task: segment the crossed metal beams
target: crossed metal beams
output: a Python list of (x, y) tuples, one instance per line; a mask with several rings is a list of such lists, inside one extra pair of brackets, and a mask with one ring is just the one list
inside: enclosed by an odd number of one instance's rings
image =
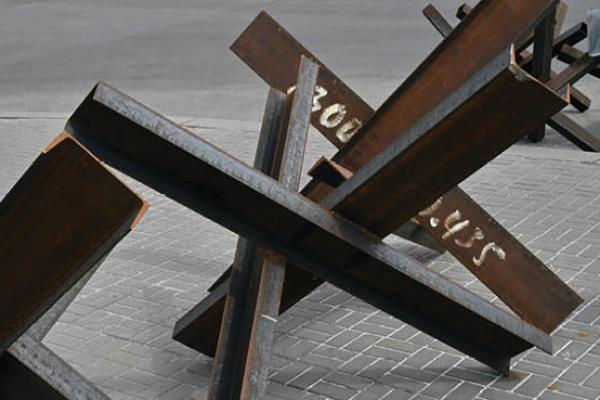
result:
[[(265, 393), (275, 326), (279, 313), (280, 300), (284, 281), (286, 260), (269, 249), (258, 249), (255, 243), (239, 237), (230, 285), (220, 330), (218, 347), (212, 372), (209, 399), (233, 398), (262, 398)], [(287, 189), (298, 191), (308, 131), (314, 90), (318, 73), (318, 65), (302, 57), (296, 89), (286, 96), (272, 88), (269, 93), (255, 160), (254, 167), (280, 181)]]
[(5, 286), (2, 296), (3, 330), (3, 353), (0, 357), (0, 396), (4, 399), (25, 399), (34, 398), (107, 400), (106, 396), (42, 343), (43, 338), (115, 244), (125, 236), (145, 212), (146, 204), (103, 167), (83, 148), (67, 135), (63, 134), (53, 141), (35, 161), (0, 204), (0, 251), (3, 257), (2, 282)]
[[(445, 194), (430, 211), (415, 213), (416, 218), (427, 233), (449, 250), (465, 265), (525, 320), (545, 331), (550, 333), (582, 300), (461, 190), (456, 188)], [(288, 64), (304, 55), (311, 58), (321, 65), (313, 112), (313, 124), (320, 132), (327, 132), (320, 117), (330, 108), (341, 108), (348, 104), (359, 106), (343, 108), (349, 110), (356, 108), (368, 119), (373, 112), (364, 101), (323, 65), (267, 14), (263, 12), (250, 25), (231, 48), (245, 61), (268, 83), (277, 87), (290, 85), (290, 81), (284, 81), (282, 71), (290, 67), (284, 63), (279, 70), (279, 55), (284, 54)], [(177, 323), (174, 332), (175, 339), (208, 355), (214, 355), (214, 339), (200, 333), (218, 329), (224, 294), (228, 283), (224, 274), (212, 287), (209, 295)], [(283, 311), (317, 287), (322, 281), (307, 274), (300, 273), (287, 276), (289, 284), (285, 286), (281, 310)], [(369, 215), (375, 209), (383, 208), (381, 199), (391, 196), (388, 192), (379, 197), (371, 193), (376, 205), (359, 207), (354, 215), (361, 214)], [(511, 253), (510, 262), (496, 256), (482, 256), (493, 250)], [(303, 193), (314, 199), (311, 189), (324, 183), (317, 179), (307, 186)], [(398, 216), (388, 210), (385, 219), (387, 223)], [(351, 121), (355, 119), (350, 110), (343, 117)], [(530, 293), (539, 293), (543, 298), (531, 299)], [(481, 269), (482, 257), (486, 259), (487, 266)], [(404, 201), (406, 193), (400, 190), (398, 194)], [(450, 147), (461, 140), (454, 139)], [(442, 221), (437, 224), (431, 224), (433, 220)], [(441, 229), (441, 224), (446, 224), (446, 229)], [(333, 100), (327, 98), (331, 92)], [(543, 304), (554, 304), (550, 308)], [(453, 226), (454, 232), (447, 233)], [(490, 110), (497, 109), (491, 105)], [(464, 133), (470, 132), (465, 128)]]

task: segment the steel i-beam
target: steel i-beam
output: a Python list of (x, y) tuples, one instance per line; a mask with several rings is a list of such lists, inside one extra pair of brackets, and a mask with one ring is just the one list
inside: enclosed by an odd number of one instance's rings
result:
[[(88, 96), (70, 119), (67, 128), (99, 158), (173, 199), (239, 234), (271, 247), (297, 265), (379, 308), (500, 371), (507, 373), (511, 357), (534, 345), (551, 352), (551, 340), (547, 334), (505, 312), (383, 243), (363, 228), (287, 189), (272, 179), (229, 156), (187, 131), (101, 82)], [(435, 143), (442, 129), (455, 138), (463, 133), (464, 118), (489, 108), (488, 100), (506, 99), (507, 110), (494, 113), (482, 112), (481, 116), (487, 123), (475, 131), (467, 130), (475, 146), (458, 146), (449, 159), (460, 156), (461, 160), (445, 185), (452, 185), (510, 144), (539, 121), (515, 99), (536, 105), (541, 120), (567, 104), (562, 98), (519, 70), (506, 57), (507, 51), (432, 112), (412, 131), (390, 147), (392, 153), (384, 152), (328, 196), (327, 203), (334, 204), (346, 191), (349, 203), (342, 201), (335, 208), (351, 207), (363, 198), (364, 187), (376, 193), (380, 186), (372, 179), (378, 170), (386, 183), (392, 177), (391, 171), (419, 158), (404, 149), (409, 142), (421, 150), (433, 145), (424, 162), (442, 146), (447, 153), (448, 143)], [(446, 187), (426, 184), (428, 193), (416, 197), (439, 197)], [(409, 217), (420, 209), (415, 196), (405, 203)], [(429, 181), (436, 173), (435, 169), (424, 171), (423, 182)], [(508, 137), (505, 127), (514, 128), (514, 124), (523, 124), (519, 129), (508, 129)], [(410, 177), (418, 182), (421, 177)], [(503, 100), (497, 105), (506, 106)]]
[[(266, 249), (258, 252), (254, 244), (240, 237), (236, 253), (236, 261), (232, 270), (230, 289), (226, 301), (208, 399), (262, 399), (266, 391), (270, 357), (285, 274), (285, 258)], [(274, 89), (270, 90), (254, 164), (255, 168), (277, 179), (290, 190), (298, 190), (308, 131), (312, 101), (319, 66), (302, 57), (297, 86), (294, 91), (286, 97)]]

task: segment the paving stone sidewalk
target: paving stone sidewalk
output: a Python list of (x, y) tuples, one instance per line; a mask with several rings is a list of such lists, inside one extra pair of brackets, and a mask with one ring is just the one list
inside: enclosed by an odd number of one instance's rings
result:
[[(461, 185), (507, 228), (584, 297), (586, 303), (554, 333), (554, 357), (533, 349), (514, 360), (512, 376), (502, 377), (490, 369), (327, 284), (286, 313), (278, 324), (268, 399), (397, 400), (539, 399), (554, 400), (600, 399), (600, 154), (516, 145)], [(232, 261), (236, 236), (134, 181), (132, 187), (152, 205), (145, 219), (113, 252), (46, 338), (45, 343), (115, 399), (205, 399), (212, 360), (171, 340), (174, 322), (204, 296), (208, 286)], [(64, 115), (18, 116), (0, 119), (0, 196), (5, 194), (46, 144), (62, 130)], [(258, 124), (244, 122), (175, 118), (208, 140), (245, 161), (251, 162), (256, 144)], [(463, 267), (447, 254), (430, 263), (430, 267), (489, 299), (495, 298)], [(333, 150), (316, 132), (311, 132), (305, 169), (323, 154), (331, 154)]]

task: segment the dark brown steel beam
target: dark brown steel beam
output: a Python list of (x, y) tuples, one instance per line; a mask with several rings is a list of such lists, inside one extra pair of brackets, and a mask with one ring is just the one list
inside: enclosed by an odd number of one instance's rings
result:
[(336, 188), (352, 176), (352, 172), (346, 169), (327, 158), (323, 156), (308, 170), (308, 175), (317, 181), (322, 182), (333, 188)]
[(449, 23), (442, 15), (432, 4), (428, 4), (422, 11), (424, 15), (430, 22), (439, 33), (444, 37), (448, 36), (452, 32), (453, 28)]
[(15, 185), (0, 204), (0, 256), (2, 260), (0, 298), (0, 350), (5, 350), (89, 270), (94, 268), (119, 240), (123, 238), (145, 211), (145, 203), (102, 166), (85, 150), (68, 135), (63, 134), (47, 147)]
[[(584, 22), (575, 26), (554, 39), (553, 48), (553, 54), (558, 54), (560, 60), (561, 56), (560, 50), (564, 47), (567, 49), (574, 49), (569, 54), (573, 57), (578, 56), (578, 58), (569, 59), (565, 62), (575, 62), (578, 60), (583, 60), (573, 69), (568, 69), (561, 73), (561, 78), (558, 78), (558, 74), (551, 72), (553, 84), (560, 88), (564, 86), (564, 82), (568, 82), (573, 83), (584, 74), (577, 74), (573, 75), (573, 72), (580, 70), (588, 63), (587, 72), (592, 73), (598, 67), (593, 67), (589, 63), (590, 60), (585, 61), (586, 54), (569, 46), (576, 44), (587, 36), (587, 26)], [(600, 151), (600, 138), (584, 129), (574, 121), (563, 113), (558, 113), (546, 123), (560, 134), (585, 151)], [(571, 89), (571, 102), (574, 107), (583, 112), (589, 108), (591, 101), (584, 95), (572, 86)], [(531, 69), (533, 58), (534, 55), (524, 50), (521, 54), (520, 66), (527, 70)], [(464, 4), (457, 10), (457, 17), (462, 19), (472, 11), (468, 5)], [(433, 21), (438, 21), (443, 20), (443, 16), (437, 12), (438, 16)]]
[[(395, 118), (370, 118), (368, 127), (363, 127), (338, 154), (336, 162), (350, 170), (355, 171), (388, 146), (394, 140), (427, 114), (432, 109), (453, 93), (471, 77), (491, 62), (516, 39), (532, 29), (547, 10), (555, 4), (555, 0), (538, 0), (523, 2), (515, 2), (511, 0), (481, 0), (473, 11), (419, 66), (393, 94), (396, 101), (387, 105), (387, 112)], [(486, 46), (480, 45), (483, 37), (486, 41)]]
[[(553, 43), (553, 56), (558, 55), (563, 45), (567, 44), (572, 46), (584, 40), (587, 36), (587, 27), (586, 23), (582, 22), (562, 33), (555, 31), (555, 37)], [(452, 29), (451, 25), (444, 18), (431, 4), (423, 10), (428, 19), (443, 36), (448, 36)], [(590, 108), (591, 101), (588, 97), (577, 89), (573, 87), (571, 89), (571, 103), (579, 112), (584, 112)], [(521, 68), (529, 72), (531, 71), (533, 59), (533, 54), (526, 50), (521, 50), (518, 55), (518, 62)], [(464, 18), (473, 10), (468, 5), (464, 4), (458, 8), (457, 16), (460, 20)], [(533, 33), (530, 38), (533, 42)], [(559, 10), (565, 11), (564, 7)], [(551, 73), (551, 78), (555, 75)]]
[[(105, 84), (99, 84), (71, 117), (67, 129), (83, 142), (96, 156), (158, 191), (243, 236), (251, 238), (279, 252), (293, 263), (334, 284), (354, 295), (504, 373), (508, 371), (510, 358), (534, 345), (549, 352), (551, 348), (551, 340), (548, 335), (512, 316), (387, 245), (361, 227), (289, 190), (270, 178), (222, 152), (194, 135)], [(529, 94), (537, 92), (531, 80), (523, 80)]]
[(586, 53), (586, 54), (571, 64), (552, 79), (548, 84), (550, 88), (556, 91), (562, 90), (562, 89), (583, 77), (600, 64), (600, 57), (592, 57)]
[[(534, 33), (534, 44), (532, 64), (531, 74), (543, 82), (547, 82), (551, 76), (551, 64), (553, 56), (552, 51), (553, 40), (556, 20), (556, 8), (553, 8), (536, 27)], [(545, 122), (543, 122), (531, 132), (527, 135), (529, 139), (534, 142), (540, 142), (545, 136)]]

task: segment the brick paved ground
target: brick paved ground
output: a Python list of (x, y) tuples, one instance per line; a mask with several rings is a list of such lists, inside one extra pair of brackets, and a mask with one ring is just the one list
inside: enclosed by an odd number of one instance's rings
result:
[[(555, 356), (533, 350), (514, 360), (514, 373), (506, 378), (327, 284), (286, 313), (278, 326), (269, 391), (269, 399), (354, 399), (417, 400), (520, 399), (566, 400), (600, 399), (600, 155), (567, 150), (544, 149), (517, 145), (461, 185), (585, 298), (585, 305), (554, 333)], [(152, 206), (142, 223), (118, 246), (44, 341), (115, 399), (204, 399), (212, 361), (174, 342), (170, 337), (174, 322), (202, 298), (209, 284), (231, 263), (236, 236), (135, 182), (134, 187)], [(4, 195), (41, 149), (60, 130), (65, 117), (44, 115), (37, 118), (0, 118), (0, 195)], [(255, 147), (257, 124), (204, 120), (179, 119), (201, 135), (244, 160), (250, 161)], [(447, 254), (429, 266), (492, 300), (491, 294)], [(311, 134), (306, 167), (321, 154), (333, 151), (317, 134)]]

